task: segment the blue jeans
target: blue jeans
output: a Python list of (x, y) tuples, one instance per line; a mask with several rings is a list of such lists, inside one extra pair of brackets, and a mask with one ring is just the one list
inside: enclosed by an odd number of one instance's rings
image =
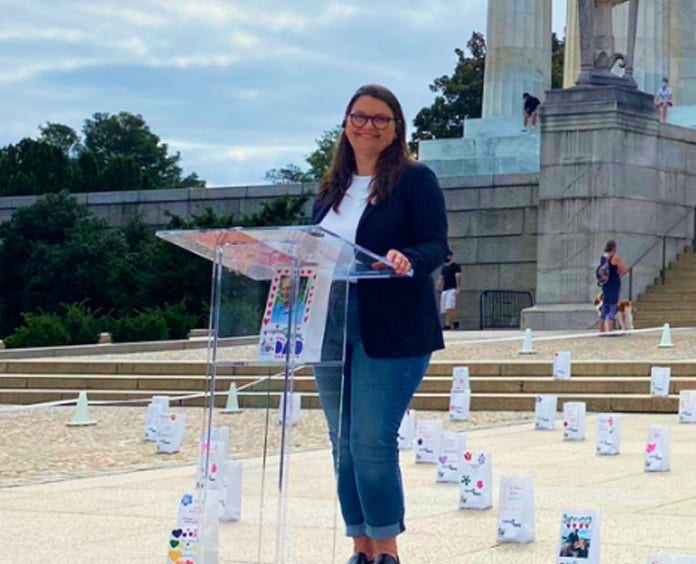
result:
[(397, 441), (398, 430), (403, 416), (426, 371), (431, 355), (395, 358), (371, 358), (366, 355), (360, 337), (355, 286), (351, 285), (348, 307), (345, 368), (315, 368), (315, 377), (320, 399), (328, 424), (337, 481), (337, 489), (347, 537), (367, 536), (376, 539), (389, 539), (404, 531), (404, 500)]

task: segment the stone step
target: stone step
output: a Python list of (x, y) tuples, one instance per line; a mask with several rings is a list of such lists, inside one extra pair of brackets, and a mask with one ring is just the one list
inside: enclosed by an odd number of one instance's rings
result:
[(647, 304), (658, 304), (666, 302), (683, 303), (690, 305), (696, 305), (696, 289), (692, 292), (682, 292), (656, 293), (658, 292), (642, 294), (639, 296), (637, 300), (641, 307)]
[[(674, 413), (676, 418), (678, 407), (678, 395), (671, 395), (667, 398), (657, 398), (644, 394), (624, 394), (580, 393), (557, 393), (559, 410), (568, 401), (586, 401), (588, 411), (595, 412), (611, 411), (636, 412)], [(532, 411), (537, 394), (533, 393), (504, 394), (498, 393), (472, 393), (471, 407), (473, 411), (485, 410), (496, 411)], [(75, 400), (80, 390), (46, 390), (42, 389), (22, 390), (0, 388), (0, 404), (10, 404), (21, 405), (66, 400)], [(282, 392), (246, 392), (239, 395), (239, 405), (243, 408), (277, 408)], [(90, 401), (129, 401), (135, 404), (134, 400), (143, 401), (138, 405), (144, 405), (150, 396), (139, 391), (92, 390), (89, 395)], [(417, 393), (411, 403), (411, 407), (418, 410), (430, 410), (449, 411), (449, 394), (429, 393)], [(320, 408), (319, 399), (316, 393), (304, 392), (302, 398), (302, 407), (307, 408)], [(203, 406), (205, 402), (204, 398), (191, 398), (172, 403), (178, 406)], [(215, 400), (216, 407), (224, 407), (226, 400), (225, 395), (218, 395)], [(163, 394), (175, 396), (175, 390), (162, 390)]]
[[(159, 378), (176, 380), (188, 378), (200, 381), (205, 378), (205, 362), (198, 365), (200, 372), (192, 371), (190, 363), (182, 363), (183, 367), (179, 368), (172, 362), (167, 370), (154, 374), (137, 370), (144, 367), (136, 361), (125, 373), (108, 373), (99, 367), (92, 372), (78, 372), (68, 370), (75, 367), (75, 363), (56, 361), (52, 363), (33, 361), (0, 363), (0, 383), (6, 378), (81, 378), (109, 378), (124, 381), (128, 379), (148, 381)], [(467, 366), (471, 376), (543, 376), (550, 375), (552, 371), (552, 360), (532, 360), (525, 358), (510, 360), (465, 360), (433, 361), (428, 365), (427, 377), (444, 376), (451, 378), (452, 370), (458, 366)], [(649, 361), (607, 360), (575, 360), (572, 364), (573, 373), (580, 376), (605, 376), (618, 374), (629, 376), (641, 376), (648, 375), (653, 364)], [(217, 371), (217, 380), (227, 384), (231, 381), (247, 382), (266, 376), (275, 376), (282, 381), (281, 366), (254, 366), (234, 367), (234, 370), (225, 370), (231, 367), (219, 367)], [(696, 361), (680, 360), (660, 364), (672, 367), (673, 375), (688, 375), (696, 372)], [(295, 377), (312, 376), (314, 370), (310, 367), (303, 367), (295, 371)], [(96, 367), (95, 362), (81, 368)]]

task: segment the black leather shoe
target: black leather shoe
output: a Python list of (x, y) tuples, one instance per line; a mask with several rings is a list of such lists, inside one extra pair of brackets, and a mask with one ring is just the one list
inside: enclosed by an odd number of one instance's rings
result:
[(380, 554), (375, 558), (374, 564), (400, 564), (400, 561), (398, 557), (396, 558), (389, 554)]
[(374, 564), (374, 561), (367, 558), (367, 557), (364, 553), (360, 552), (352, 555), (346, 564)]

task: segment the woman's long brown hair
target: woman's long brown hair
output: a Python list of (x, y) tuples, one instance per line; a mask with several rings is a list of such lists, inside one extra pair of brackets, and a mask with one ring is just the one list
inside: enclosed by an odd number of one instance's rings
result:
[[(376, 165), (375, 177), (372, 182), (372, 192), (375, 202), (385, 200), (400, 178), (410, 158), (405, 136), (406, 129), (404, 116), (400, 103), (394, 94), (384, 86), (373, 84), (369, 84), (359, 88), (347, 104), (343, 123), (343, 127), (355, 101), (362, 96), (369, 96), (380, 100), (387, 104), (394, 114), (396, 134), (394, 141), (382, 151)], [(343, 130), (336, 148), (331, 165), (321, 180), (318, 193), (318, 200), (323, 203), (328, 203), (337, 212), (341, 201), (352, 181), (352, 177), (356, 169), (354, 152)]]

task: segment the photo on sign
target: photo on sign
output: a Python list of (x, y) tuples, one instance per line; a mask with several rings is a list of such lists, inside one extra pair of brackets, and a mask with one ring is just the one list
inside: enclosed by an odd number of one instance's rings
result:
[(588, 559), (590, 552), (591, 530), (587, 528), (575, 528), (567, 534), (563, 536), (559, 556), (562, 557), (572, 557), (582, 559)]

